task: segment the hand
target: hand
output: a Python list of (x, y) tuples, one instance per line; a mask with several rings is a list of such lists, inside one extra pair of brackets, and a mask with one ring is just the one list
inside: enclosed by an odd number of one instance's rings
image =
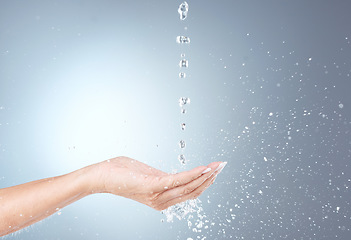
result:
[(94, 186), (92, 192), (103, 192), (110, 193), (132, 199), (151, 207), (159, 211), (181, 202), (191, 199), (195, 199), (208, 187), (213, 183), (217, 175), (224, 167), (226, 163), (216, 162), (209, 164), (207, 167), (201, 166), (188, 171), (176, 174), (168, 174), (133, 159), (125, 157), (117, 157), (94, 165), (94, 174), (92, 186)]

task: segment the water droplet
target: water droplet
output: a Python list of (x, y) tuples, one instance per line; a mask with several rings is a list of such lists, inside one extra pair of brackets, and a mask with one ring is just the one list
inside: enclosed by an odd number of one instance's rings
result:
[(269, 116), (273, 116), (273, 115), (272, 111), (270, 114), (269, 112)]
[(345, 106), (341, 103), (339, 105), (340, 110), (341, 109)]
[(185, 130), (186, 124), (184, 123), (181, 124), (181, 129), (184, 130)]
[(190, 104), (190, 98), (185, 97), (181, 97), (179, 100), (179, 104), (181, 107), (187, 104)]
[(180, 56), (183, 58), (184, 56), (185, 58), (185, 53), (182, 53)]
[(184, 67), (187, 68), (188, 66), (188, 60), (184, 59), (182, 59), (179, 64), (180, 67)]
[(182, 108), (181, 111), (182, 114), (185, 114), (186, 113), (186, 109)]
[(186, 77), (186, 73), (182, 72), (180, 73), (179, 74), (179, 78), (185, 78)]
[(186, 159), (184, 155), (182, 154), (178, 156), (178, 159), (182, 165), (185, 165), (186, 163)]
[(177, 36), (176, 41), (178, 42), (176, 43), (184, 44), (182, 43), (189, 44), (190, 42), (190, 38), (185, 36)]
[(180, 148), (184, 149), (186, 146), (186, 145), (184, 140), (180, 140), (179, 144)]
[(187, 2), (185, 1), (179, 5), (178, 12), (180, 15), (180, 20), (185, 20), (187, 17), (189, 7)]

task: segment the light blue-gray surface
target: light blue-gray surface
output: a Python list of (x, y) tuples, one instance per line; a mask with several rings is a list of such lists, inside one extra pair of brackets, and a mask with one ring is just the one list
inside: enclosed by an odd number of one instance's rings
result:
[[(351, 29), (350, 2), (346, 0), (334, 1), (277, 1), (189, 1), (189, 15), (185, 21), (180, 21), (177, 10), (181, 1), (39, 1), (0, 0), (0, 187), (6, 187), (41, 178), (63, 174), (87, 165), (120, 155), (132, 157), (165, 171), (182, 170), (215, 161), (229, 161), (213, 186), (200, 197), (207, 221), (202, 228), (188, 227), (187, 221), (161, 222), (163, 215), (136, 202), (109, 195), (91, 196), (63, 209), (61, 215), (56, 215), (16, 235), (11, 235), (5, 239), (149, 239), (340, 239), (347, 240), (351, 234), (351, 194), (350, 139), (351, 121)], [(184, 153), (190, 162), (182, 168), (176, 157), (181, 153), (177, 144), (182, 138), (188, 143)], [(185, 79), (178, 79), (180, 53), (185, 53), (189, 63)], [(191, 102), (185, 115), (181, 115), (178, 101), (179, 97), (189, 97)], [(188, 36), (191, 40), (190, 46), (180, 46), (175, 42), (178, 35)], [(179, 125), (186, 122), (186, 129), (183, 134)]]

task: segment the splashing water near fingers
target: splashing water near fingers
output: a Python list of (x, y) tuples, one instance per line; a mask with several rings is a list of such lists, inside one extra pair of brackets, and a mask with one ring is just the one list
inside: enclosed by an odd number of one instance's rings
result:
[(203, 208), (198, 205), (202, 202), (198, 199), (191, 199), (193, 200), (188, 200), (184, 202), (174, 205), (161, 212), (165, 214), (167, 222), (173, 222), (174, 217), (175, 217), (180, 220), (184, 219), (189, 213), (195, 213), (200, 214), (203, 210)]

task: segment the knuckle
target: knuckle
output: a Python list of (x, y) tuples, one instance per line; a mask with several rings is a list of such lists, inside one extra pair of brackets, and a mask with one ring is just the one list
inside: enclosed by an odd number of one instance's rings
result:
[(172, 175), (167, 178), (167, 180), (168, 178), (167, 183), (170, 187), (171, 185), (171, 188), (175, 188), (175, 187), (179, 186), (180, 182), (179, 184), (179, 180), (175, 179)]
[(172, 180), (172, 186), (173, 188), (176, 187), (180, 186), (180, 182), (177, 180)]
[(188, 187), (185, 187), (182, 191), (181, 195), (186, 195), (192, 192), (192, 189)]
[(163, 199), (163, 195), (160, 193), (150, 193), (150, 194), (147, 199), (147, 202), (146, 200), (148, 206), (158, 211), (164, 210), (162, 208), (162, 206), (164, 201), (161, 199)]
[(157, 202), (159, 198), (159, 194), (151, 194), (151, 197), (150, 195), (148, 199), (149, 201), (150, 202), (156, 203)]

